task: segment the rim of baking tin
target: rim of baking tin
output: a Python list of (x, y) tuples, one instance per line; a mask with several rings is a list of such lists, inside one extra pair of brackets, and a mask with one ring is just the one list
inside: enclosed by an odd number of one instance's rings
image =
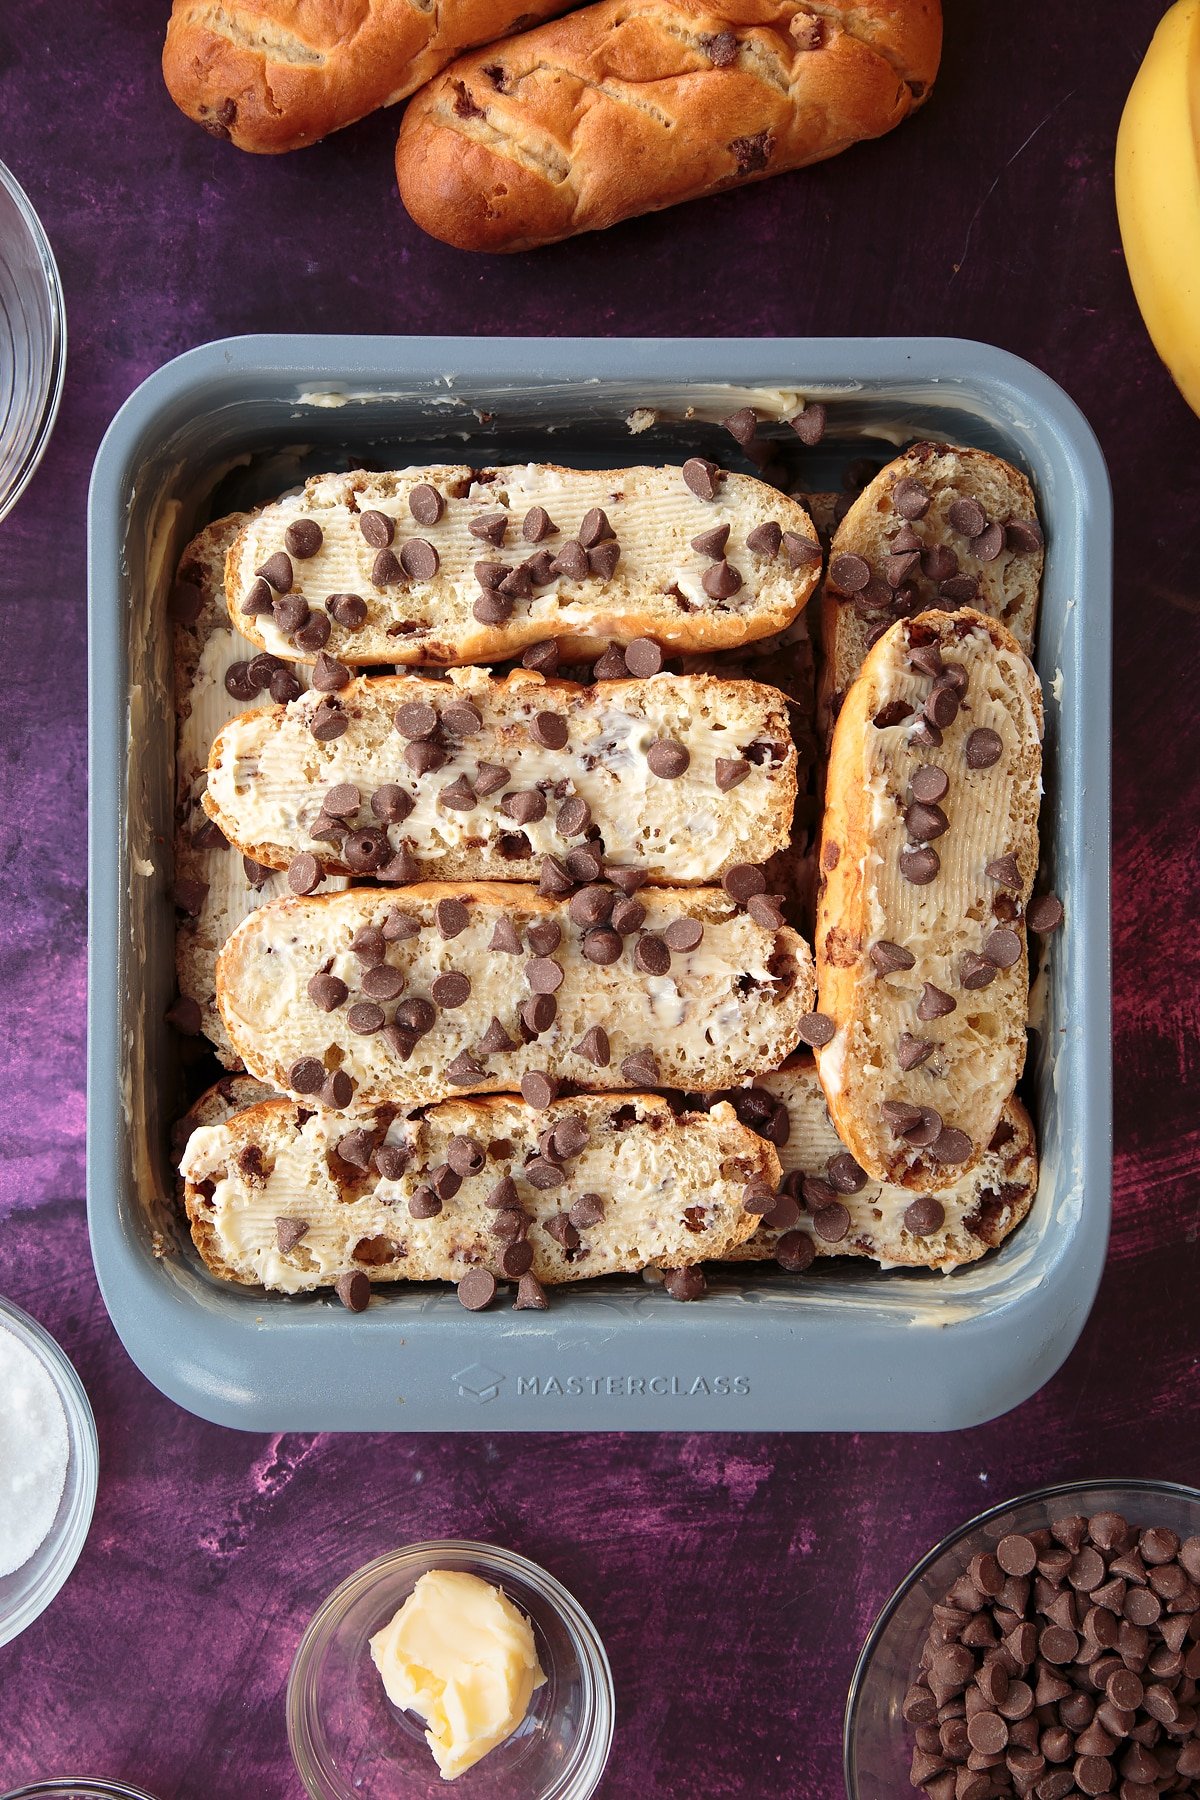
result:
[(64, 1494), (50, 1532), (33, 1553), (35, 1557), (47, 1552), (44, 1569), (11, 1614), (0, 1618), (0, 1646), (13, 1640), (44, 1611), (61, 1589), (77, 1563), (90, 1527), (98, 1489), (99, 1447), (96, 1424), (87, 1393), (72, 1363), (49, 1332), (14, 1303), (0, 1296), (0, 1329), (7, 1329), (37, 1357), (53, 1381), (68, 1423), (68, 1465)]
[(1173, 1496), (1193, 1503), (1200, 1509), (1200, 1491), (1186, 1484), (1144, 1478), (1107, 1480), (1096, 1478), (1044, 1485), (989, 1507), (943, 1537), (908, 1572), (881, 1609), (858, 1656), (849, 1687), (843, 1722), (843, 1776), (847, 1795), (855, 1794), (852, 1758), (858, 1707), (867, 1671), (902, 1601), (934, 1563), (994, 1520), (1028, 1506), (1101, 1490), (1113, 1494)]
[(582, 1673), (588, 1713), (581, 1722), (577, 1752), (547, 1793), (544, 1800), (590, 1800), (602, 1778), (611, 1752), (615, 1718), (615, 1695), (610, 1666), (601, 1637), (591, 1619), (569, 1590), (537, 1563), (501, 1546), (470, 1540), (436, 1539), (410, 1543), (377, 1557), (346, 1578), (317, 1609), (300, 1640), (289, 1675), (286, 1700), (288, 1740), (297, 1771), (308, 1794), (320, 1797), (328, 1792), (326, 1760), (312, 1730), (317, 1709), (313, 1686), (319, 1654), (349, 1608), (381, 1577), (405, 1565), (447, 1555), (470, 1560), (501, 1582), (506, 1574), (529, 1584), (553, 1609), (567, 1631)]
[(36, 1796), (46, 1800), (155, 1800), (148, 1793), (119, 1782), (93, 1777), (81, 1777), (77, 1779), (66, 1777), (40, 1781), (12, 1790), (0, 1796), (0, 1800), (33, 1800)]
[(50, 313), (50, 340), (49, 353), (42, 375), (42, 388), (37, 417), (10, 484), (0, 495), (0, 521), (10, 512), (24, 491), (42, 458), (57, 418), (65, 380), (67, 339), (65, 296), (55, 256), (38, 214), (11, 170), (0, 160), (0, 184), (11, 198), (24, 225), (41, 269)]

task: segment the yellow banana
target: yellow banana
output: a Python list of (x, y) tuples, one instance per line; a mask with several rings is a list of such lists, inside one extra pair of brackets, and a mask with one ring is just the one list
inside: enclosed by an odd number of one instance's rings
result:
[(1130, 91), (1119, 128), (1115, 167), (1116, 202), (1124, 251), (1137, 302), (1153, 344), (1191, 408), (1200, 415), (1200, 0), (1177, 0), (1160, 23)]

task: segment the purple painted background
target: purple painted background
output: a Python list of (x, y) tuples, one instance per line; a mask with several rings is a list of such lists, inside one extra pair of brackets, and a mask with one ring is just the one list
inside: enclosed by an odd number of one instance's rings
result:
[[(605, 1797), (837, 1794), (841, 1703), (856, 1651), (875, 1611), (918, 1552), (980, 1504), (1046, 1479), (1121, 1474), (1200, 1480), (1200, 1175), (1197, 680), (1200, 631), (1200, 430), (1154, 357), (1134, 311), (1111, 201), (1113, 141), (1122, 101), (1163, 0), (1099, 0), (1087, 7), (949, 0), (946, 59), (936, 98), (910, 126), (822, 167), (527, 258), (475, 261), (424, 239), (405, 219), (391, 183), (392, 121), (380, 117), (296, 158), (252, 160), (208, 139), (174, 112), (158, 77), (165, 0), (26, 0), (0, 13), (0, 152), (33, 197), (55, 245), (67, 291), (72, 351), (62, 415), (44, 466), (0, 534), (0, 1012), (8, 1055), (0, 1093), (0, 1288), (54, 1331), (81, 1370), (99, 1419), (103, 1470), (95, 1525), (78, 1571), (46, 1616), (0, 1655), (0, 1787), (71, 1767), (125, 1778), (169, 1800), (273, 1800), (298, 1794), (283, 1731), (284, 1680), (301, 1627), (335, 1579), (396, 1542), (443, 1533), (499, 1539), (542, 1561), (575, 1590), (602, 1630), (614, 1664), (620, 1722)], [(1092, 1321), (1064, 1371), (1018, 1413), (982, 1429), (945, 1437), (248, 1438), (199, 1423), (168, 1404), (135, 1372), (113, 1335), (94, 1284), (84, 1223), (85, 741), (84, 517), (88, 468), (115, 407), (161, 361), (207, 337), (280, 328), (495, 333), (953, 333), (990, 340), (1039, 363), (1081, 403), (1101, 437), (1116, 487), (1116, 1203), (1111, 1263)]]

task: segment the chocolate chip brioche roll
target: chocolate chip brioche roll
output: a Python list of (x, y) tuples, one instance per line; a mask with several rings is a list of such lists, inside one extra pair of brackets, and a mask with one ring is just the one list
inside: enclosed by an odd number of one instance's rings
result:
[(497, 252), (525, 250), (818, 161), (897, 126), (927, 99), (939, 66), (942, 12), (937, 0), (828, 0), (805, 5), (786, 0), (659, 0), (651, 7), (601, 0), (563, 19), (456, 61), (414, 98), (403, 121), (396, 150), (397, 177), (404, 204), (423, 230), (462, 249)]
[(679, 1115), (658, 1095), (619, 1093), (562, 1099), (540, 1110), (513, 1096), (445, 1102), (409, 1119), (386, 1107), (347, 1120), (278, 1098), (192, 1132), (182, 1157), (187, 1211), (195, 1243), (210, 1270), (223, 1279), (293, 1293), (346, 1285), (359, 1271), (371, 1282), (461, 1280), (473, 1270), (514, 1282), (529, 1276), (546, 1286), (656, 1266), (676, 1270), (731, 1253), (758, 1223), (745, 1204), (747, 1190), (780, 1177), (772, 1146), (739, 1123), (730, 1105)]
[(643, 888), (632, 894), (598, 881), (551, 899), (527, 884), (422, 884), (400, 890), (354, 889), (340, 895), (275, 901), (246, 920), (221, 951), (217, 995), (226, 1027), (249, 1072), (296, 1097), (338, 1109), (425, 1104), (458, 1092), (520, 1090), (532, 1104), (550, 1104), (562, 1079), (595, 1087), (721, 1088), (780, 1064), (796, 1042), (814, 994), (810, 952), (801, 937), (785, 925), (759, 870), (745, 865), (725, 877), (729, 890)]
[(278, 870), (313, 852), (325, 872), (363, 876), (407, 858), (407, 878), (504, 879), (538, 868), (544, 854), (565, 858), (567, 868), (594, 879), (607, 861), (668, 884), (711, 884), (737, 863), (762, 861), (788, 844), (796, 791), (796, 757), (783, 695), (754, 682), (668, 675), (583, 686), (520, 670), (502, 679), (467, 669), (446, 680), (409, 676), (360, 678), (338, 691), (345, 732), (324, 743), (312, 734), (325, 702), (312, 690), (289, 705), (241, 716), (222, 731), (211, 748), (204, 807), (226, 837), (258, 862)]
[(228, 609), (239, 630), (276, 656), (317, 663), (313, 685), (335, 700), (340, 666), (451, 665), (512, 658), (534, 644), (554, 638), (565, 661), (593, 659), (611, 645), (650, 639), (672, 653), (728, 648), (783, 630), (803, 608), (816, 586), (823, 559), (816, 532), (803, 506), (762, 483), (696, 456), (680, 467), (595, 471), (531, 464), (480, 470), (443, 466), (322, 476), (253, 516), (229, 553), (226, 576)]
[(1028, 996), (1025, 911), (1037, 866), (1043, 716), (1040, 685), (1030, 662), (1004, 626), (968, 608), (954, 614), (927, 612), (892, 626), (869, 653), (837, 720), (830, 756), (821, 847), (816, 946), (820, 1016), (806, 1025), (834, 1125), (848, 1150), (873, 1179), (920, 1192), (936, 1191), (949, 1172), (965, 1176), (982, 1158), (1024, 1066)]

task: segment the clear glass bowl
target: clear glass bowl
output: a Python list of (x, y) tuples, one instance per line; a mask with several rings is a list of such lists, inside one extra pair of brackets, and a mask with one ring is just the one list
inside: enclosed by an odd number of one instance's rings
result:
[(68, 1432), (68, 1460), (63, 1492), (50, 1531), (28, 1561), (9, 1575), (0, 1577), (0, 1646), (13, 1639), (41, 1614), (65, 1583), (83, 1548), (94, 1509), (98, 1478), (98, 1439), (91, 1407), (80, 1379), (58, 1344), (37, 1322), (12, 1303), (0, 1297), (0, 1330), (8, 1330), (36, 1356), (54, 1383), (66, 1417)]
[[(611, 1675), (603, 1645), (588, 1616), (566, 1590), (538, 1565), (500, 1547), (467, 1541), (437, 1540), (406, 1546), (374, 1560), (343, 1582), (316, 1612), (299, 1645), (289, 1679), (287, 1703), (288, 1738), (298, 1772), (312, 1800), (435, 1800), (453, 1790), (474, 1800), (589, 1800), (603, 1773), (613, 1738), (614, 1699)], [(451, 1785), (441, 1779), (418, 1716), (397, 1710), (386, 1697), (367, 1642), (401, 1607), (420, 1576), (434, 1568), (469, 1572), (501, 1588), (530, 1620), (546, 1684), (534, 1694), (526, 1719), (518, 1730)]]
[(66, 331), (64, 298), (55, 259), (35, 211), (11, 173), (0, 162), (0, 520), (11, 510), (41, 458), (57, 415), (66, 365)]
[(122, 1783), (89, 1777), (72, 1778), (71, 1777), (39, 1781), (13, 1790), (0, 1796), (0, 1800), (154, 1800), (153, 1796)]
[(1182, 1540), (1200, 1533), (1200, 1491), (1175, 1484), (1136, 1480), (1104, 1483), (1078, 1482), (1045, 1487), (988, 1510), (945, 1539), (915, 1566), (880, 1613), (862, 1650), (851, 1683), (845, 1714), (843, 1743), (845, 1785), (849, 1800), (893, 1800), (909, 1791), (911, 1730), (902, 1717), (903, 1698), (915, 1679), (934, 1603), (939, 1602), (976, 1554), (993, 1549), (1004, 1535), (1043, 1528), (1065, 1514), (1116, 1511), (1137, 1527), (1162, 1526), (1176, 1531)]

